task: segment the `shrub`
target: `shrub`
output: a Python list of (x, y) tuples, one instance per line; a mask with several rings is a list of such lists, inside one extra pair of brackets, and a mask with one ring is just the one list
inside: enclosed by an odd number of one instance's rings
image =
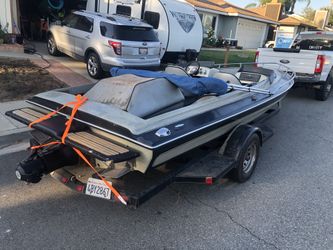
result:
[(210, 29), (207, 34), (207, 36), (208, 37), (204, 38), (203, 42), (203, 46), (211, 47), (215, 47), (215, 46), (217, 39), (215, 37), (214, 30), (212, 29)]

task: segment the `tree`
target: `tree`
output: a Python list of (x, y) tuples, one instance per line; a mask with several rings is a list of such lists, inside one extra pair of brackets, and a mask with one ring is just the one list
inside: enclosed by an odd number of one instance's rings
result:
[(291, 14), (295, 13), (294, 12), (295, 6), (297, 1), (298, 2), (304, 2), (306, 1), (307, 2), (307, 6), (308, 8), (311, 2), (311, 0), (287, 0), (283, 0), (283, 3), (285, 8), (285, 12)]
[[(307, 2), (307, 8), (311, 2), (311, 0), (281, 0), (281, 4), (282, 2), (285, 8), (285, 12), (289, 14), (293, 14), (295, 8), (296, 2)], [(271, 0), (257, 0), (257, 2), (256, 6), (262, 6), (266, 5), (266, 4), (271, 2)], [(244, 8), (250, 8), (254, 7), (255, 3), (251, 3), (253, 4), (249, 4)]]
[(262, 6), (266, 5), (266, 4), (271, 2), (271, 0), (257, 0), (257, 3), (251, 3), (245, 6), (246, 10), (248, 8), (252, 8), (260, 6)]
[(304, 8), (301, 14), (301, 16), (309, 20), (314, 20), (315, 14), (316, 14), (316, 10), (314, 10), (314, 9), (310, 7), (305, 7), (307, 8)]
[(329, 26), (333, 26), (333, 10), (331, 6), (329, 6), (321, 8), (321, 10), (325, 10), (329, 11), (329, 17), (328, 24)]
[(253, 8), (257, 7), (257, 4), (255, 3), (249, 3), (251, 4), (247, 4), (245, 7), (245, 9)]

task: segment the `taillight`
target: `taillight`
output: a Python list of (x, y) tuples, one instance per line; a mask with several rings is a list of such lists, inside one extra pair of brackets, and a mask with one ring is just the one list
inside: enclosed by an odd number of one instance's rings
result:
[(160, 43), (159, 56), (161, 56), (162, 52), (162, 43)]
[(256, 51), (255, 56), (255, 62), (258, 63), (259, 57), (260, 52), (258, 51)]
[(324, 70), (323, 69), (325, 62), (325, 56), (323, 55), (318, 55), (315, 67), (315, 73), (320, 73)]
[(114, 49), (115, 54), (120, 55), (122, 54), (122, 44), (121, 42), (117, 42), (110, 40), (108, 42), (110, 46)]

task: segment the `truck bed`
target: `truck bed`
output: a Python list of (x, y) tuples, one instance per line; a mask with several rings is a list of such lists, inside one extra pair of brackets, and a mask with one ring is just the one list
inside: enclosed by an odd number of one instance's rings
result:
[(282, 50), (266, 48), (261, 48), (257, 50), (259, 54), (258, 59), (258, 63), (277, 63), (285, 65), (298, 74), (314, 74), (317, 60), (318, 56), (322, 51), (302, 50), (284, 49)]

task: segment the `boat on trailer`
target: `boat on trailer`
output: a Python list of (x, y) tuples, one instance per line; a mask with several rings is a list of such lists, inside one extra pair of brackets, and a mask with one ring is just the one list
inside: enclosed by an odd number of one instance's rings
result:
[[(275, 64), (266, 69), (265, 65), (247, 64), (229, 66), (217, 65), (206, 67), (194, 62), (184, 69), (176, 66), (168, 66), (164, 72), (153, 72), (138, 70), (114, 69), (112, 77), (101, 80), (97, 83), (78, 87), (54, 90), (38, 94), (26, 101), (32, 106), (24, 108), (8, 111), (7, 115), (33, 128), (31, 143), (33, 149), (31, 155), (17, 166), (16, 174), (19, 179), (27, 182), (38, 183), (44, 175), (49, 174), (68, 186), (80, 192), (102, 198), (124, 201), (136, 207), (153, 194), (173, 181), (200, 180), (211, 182), (232, 170), (237, 170), (236, 163), (242, 155), (242, 171), (238, 173), (238, 181), (244, 181), (250, 177), (256, 164), (259, 145), (265, 137), (264, 128), (250, 125), (272, 111), (278, 109), (281, 101), (293, 85), (294, 73), (282, 65)], [(77, 96), (86, 98), (78, 105)], [(197, 162), (205, 157), (206, 166)], [(118, 196), (113, 192), (113, 188), (119, 190)], [(217, 161), (225, 167), (216, 167)], [(203, 153), (202, 148), (209, 149)]]

